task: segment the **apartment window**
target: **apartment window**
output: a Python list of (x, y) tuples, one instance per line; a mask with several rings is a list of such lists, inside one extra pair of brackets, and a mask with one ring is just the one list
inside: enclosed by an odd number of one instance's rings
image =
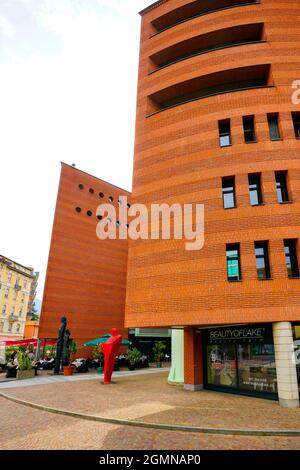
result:
[(248, 175), (249, 187), (250, 201), (251, 205), (259, 205), (263, 203), (262, 193), (261, 186), (261, 174), (250, 174)]
[(271, 276), (270, 269), (269, 257), (268, 242), (255, 242), (255, 248), (256, 264), (258, 279), (270, 279)]
[(299, 276), (299, 268), (297, 254), (296, 248), (297, 240), (293, 239), (288, 239), (290, 240), (284, 240), (284, 245), (286, 264), (289, 279), (290, 278), (298, 278)]
[(7, 305), (4, 305), (2, 309), (2, 315), (5, 315), (6, 313)]
[(12, 328), (13, 324), (11, 323), (9, 323), (8, 328), (8, 332), (11, 332), (12, 330)]
[(244, 138), (246, 143), (256, 142), (254, 118), (254, 116), (248, 116), (243, 118)]
[(226, 245), (227, 270), (228, 280), (232, 282), (241, 280), (240, 258), (240, 246), (239, 244), (235, 244), (233, 245)]
[(223, 205), (225, 209), (227, 209), (236, 207), (235, 192), (235, 178), (234, 176), (232, 177), (228, 177), (222, 178), (222, 183), (223, 201)]
[(270, 139), (274, 141), (280, 139), (280, 135), (278, 118), (278, 114), (269, 114), (267, 115), (269, 128)]
[(8, 275), (8, 282), (10, 282), (12, 278), (12, 274), (11, 271)]
[(300, 139), (300, 113), (298, 112), (292, 112), (293, 126), (294, 124), (295, 137), (298, 139)]
[(230, 146), (231, 144), (231, 138), (230, 123), (230, 119), (226, 119), (228, 120), (219, 121), (219, 138), (220, 146), (223, 147)]
[(288, 172), (285, 171), (281, 172), (275, 172), (276, 183), (277, 193), (278, 202), (280, 203), (289, 202), (289, 197), (287, 185), (287, 173)]
[(19, 333), (20, 331), (21, 325), (19, 324), (17, 324), (16, 331), (16, 333)]
[(5, 298), (8, 298), (9, 296), (9, 289), (6, 289), (5, 294)]

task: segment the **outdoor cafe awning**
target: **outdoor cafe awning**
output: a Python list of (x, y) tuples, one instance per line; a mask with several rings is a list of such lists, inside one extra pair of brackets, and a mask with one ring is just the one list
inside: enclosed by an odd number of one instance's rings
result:
[[(106, 334), (101, 337), (84, 343), (84, 346), (97, 346), (106, 342), (111, 336), (111, 334)], [(131, 343), (130, 341), (126, 339), (122, 339), (122, 345), (130, 345)]]
[[(9, 338), (1, 338), (0, 340), (0, 344), (7, 346), (37, 346), (38, 342), (38, 338), (26, 339), (17, 339), (19, 340), (14, 339), (7, 337)], [(41, 341), (40, 339), (40, 346), (42, 347), (52, 345), (54, 345), (58, 342), (55, 340), (46, 340), (42, 339)]]

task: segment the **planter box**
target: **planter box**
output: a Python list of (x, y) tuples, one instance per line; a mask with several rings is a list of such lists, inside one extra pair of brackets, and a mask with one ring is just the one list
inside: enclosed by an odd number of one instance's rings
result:
[(35, 370), (33, 369), (29, 370), (17, 370), (17, 377), (16, 375), (17, 380), (21, 380), (33, 378), (35, 377)]

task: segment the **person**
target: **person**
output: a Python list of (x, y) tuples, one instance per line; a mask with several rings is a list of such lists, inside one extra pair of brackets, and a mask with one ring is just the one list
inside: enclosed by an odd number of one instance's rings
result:
[(7, 371), (6, 378), (16, 378), (17, 372), (19, 365), (17, 357), (17, 353), (15, 350), (11, 355), (9, 360), (7, 364)]
[(35, 359), (35, 355), (33, 351), (34, 350), (32, 350), (28, 352), (28, 356), (31, 361), (33, 361)]

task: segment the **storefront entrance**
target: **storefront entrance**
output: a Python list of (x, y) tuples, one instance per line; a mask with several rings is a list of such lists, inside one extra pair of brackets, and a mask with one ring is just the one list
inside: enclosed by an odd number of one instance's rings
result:
[(248, 325), (242, 326), (230, 327), (202, 330), (204, 347), (204, 384), (205, 388), (233, 392), (250, 395), (261, 396), (268, 398), (277, 399), (277, 384), (275, 358), (272, 330), (272, 325)]

